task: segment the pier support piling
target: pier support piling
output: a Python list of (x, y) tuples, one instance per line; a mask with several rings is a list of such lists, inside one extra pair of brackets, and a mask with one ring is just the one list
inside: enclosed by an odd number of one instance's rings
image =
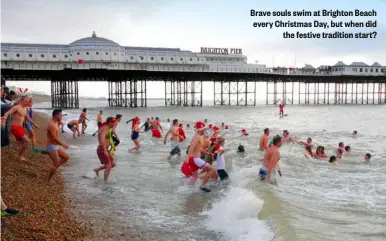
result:
[(129, 107), (133, 108), (138, 107), (147, 107), (146, 80), (139, 79), (135, 78), (130, 78), (126, 79), (122, 78), (119, 80), (108, 80), (108, 98), (109, 106), (124, 107)]
[(66, 109), (75, 108), (79, 108), (79, 102), (78, 85), (78, 81), (65, 79), (61, 79), (63, 80), (51, 80), (51, 94), (52, 108), (59, 108)]
[(165, 106), (202, 106), (202, 81), (195, 81), (183, 79), (169, 79), (165, 81)]
[(246, 80), (230, 81), (218, 80), (214, 80), (214, 105), (235, 105), (240, 106), (238, 105), (251, 106), (256, 106), (256, 82), (247, 82)]
[(295, 84), (294, 82), (290, 80), (286, 81), (278, 81), (274, 80), (272, 81), (268, 80), (267, 82), (266, 97), (266, 104), (269, 105), (277, 105), (278, 103), (289, 104), (294, 104), (294, 88)]

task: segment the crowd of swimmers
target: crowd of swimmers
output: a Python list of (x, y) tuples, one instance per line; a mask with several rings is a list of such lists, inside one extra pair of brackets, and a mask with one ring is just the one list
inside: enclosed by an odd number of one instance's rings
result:
[[(195, 133), (186, 151), (187, 155), (181, 166), (182, 173), (187, 177), (191, 178), (188, 184), (194, 184), (197, 180), (201, 179), (200, 189), (205, 192), (209, 192), (208, 181), (226, 180), (230, 178), (225, 169), (224, 147), (225, 143), (224, 135), (228, 130), (228, 126), (222, 123), (220, 127), (211, 124), (207, 125), (207, 120), (196, 122), (194, 126)], [(273, 173), (277, 172), (282, 176), (279, 164), (280, 156), (279, 148), (282, 144), (293, 143), (304, 145), (306, 158), (328, 159), (323, 146), (318, 146), (315, 152), (312, 151), (313, 146), (311, 137), (304, 141), (294, 140), (285, 129), (281, 135), (277, 135), (269, 142), (270, 129), (266, 128), (260, 138), (259, 149), (264, 152), (264, 158), (257, 160), (263, 162), (259, 172), (260, 179), (267, 182)], [(104, 122), (102, 109), (97, 116), (98, 129), (92, 136), (98, 135), (98, 145), (96, 149), (96, 153), (100, 161), (101, 165), (94, 169), (97, 178), (100, 171), (104, 169), (104, 180), (107, 181), (111, 171), (116, 165), (114, 158), (116, 149), (120, 143), (119, 137), (115, 131), (123, 116), (119, 113), (114, 117), (108, 117)], [(4, 126), (9, 116), (11, 116), (10, 130), (19, 144), (18, 160), (27, 162), (24, 155), (30, 141), (25, 133), (24, 128), (31, 134), (33, 149), (35, 141), (32, 126), (39, 127), (32, 119), (32, 99), (27, 96), (22, 96), (14, 106), (3, 115), (1, 125)], [(51, 118), (48, 123), (47, 132), (47, 147), (41, 152), (49, 155), (53, 162), (48, 178), (50, 181), (59, 167), (68, 161), (69, 157), (65, 150), (70, 147), (60, 140), (60, 132), (64, 132), (63, 114), (61, 109), (54, 109)], [(140, 134), (151, 131), (152, 137), (161, 139), (163, 131), (160, 118), (156, 117), (147, 118), (141, 126), (141, 119), (136, 116), (126, 122), (131, 124), (131, 136), (134, 146), (129, 148), (128, 152), (139, 151), (141, 147)], [(166, 133), (163, 139), (164, 145), (170, 140), (170, 151), (167, 157), (169, 160), (176, 155), (180, 158), (182, 154), (180, 143), (186, 141), (186, 136), (182, 125), (177, 118), (170, 123), (169, 119)], [(88, 126), (86, 121), (90, 121), (87, 116), (87, 108), (83, 108), (78, 119), (69, 120), (66, 127), (72, 131), (74, 139), (85, 133)], [(338, 160), (342, 158), (343, 154), (348, 154), (351, 150), (350, 146), (346, 146), (341, 141), (336, 151), (336, 155), (330, 156), (329, 160), (334, 166), (338, 167)], [(249, 136), (247, 130), (241, 129), (241, 136)], [(371, 160), (371, 156), (368, 152), (365, 156), (366, 161)], [(238, 146), (238, 152), (244, 152), (244, 146)], [(283, 110), (284, 106), (280, 106), (280, 116), (284, 115)], [(216, 169), (211, 165), (216, 161)], [(352, 135), (356, 136), (358, 132), (354, 131)], [(185, 128), (190, 128), (188, 123)]]

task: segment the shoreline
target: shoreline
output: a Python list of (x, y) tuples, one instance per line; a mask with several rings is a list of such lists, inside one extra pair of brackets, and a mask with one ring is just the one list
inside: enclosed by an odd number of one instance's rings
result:
[[(25, 212), (14, 216), (6, 217), (2, 217), (1, 221), (7, 225), (1, 228), (3, 240), (28, 240), (32, 239), (47, 240), (84, 240), (89, 235), (90, 230), (87, 223), (79, 217), (75, 217), (71, 212), (71, 199), (66, 195), (65, 184), (61, 169), (60, 169), (49, 184), (47, 180), (49, 169), (52, 163), (48, 155), (34, 153), (30, 151), (30, 147), (26, 152), (25, 157), (29, 160), (29, 164), (20, 163), (16, 160), (17, 152), (15, 148), (15, 143), (11, 141), (11, 146), (7, 147), (1, 148), (1, 177), (2, 197), (6, 205), (12, 208), (25, 211)], [(46, 144), (46, 135), (45, 131), (47, 126), (48, 117), (40, 113), (35, 113), (33, 120), (39, 124), (40, 130), (36, 130), (37, 147), (44, 149)]]

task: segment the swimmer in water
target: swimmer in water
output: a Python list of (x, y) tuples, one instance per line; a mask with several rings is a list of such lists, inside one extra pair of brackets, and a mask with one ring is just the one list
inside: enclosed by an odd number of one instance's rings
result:
[(337, 149), (337, 156), (335, 156), (339, 159), (341, 159), (343, 154), (343, 150), (341, 149)]
[(188, 123), (186, 126), (187, 129), (190, 129), (190, 125)]
[(339, 142), (338, 148), (336, 149), (336, 153), (339, 159), (340, 159), (339, 156), (338, 152), (339, 152), (340, 149), (342, 154), (345, 150), (344, 148), (345, 146), (343, 142)]
[(353, 138), (354, 137), (357, 135), (357, 131), (355, 129), (352, 134)]
[(192, 172), (192, 181), (189, 183), (193, 185), (198, 178), (198, 169), (202, 169), (205, 174), (202, 180), (202, 185), (201, 183), (200, 189), (205, 192), (210, 192), (210, 189), (206, 187), (210, 177), (217, 179), (217, 174), (214, 168), (209, 164), (200, 158), (203, 148), (203, 141), (202, 136), (203, 138), (204, 133), (207, 128), (203, 122), (197, 122), (195, 125), (196, 133), (193, 138), (192, 142), (189, 148), (188, 156), (186, 160)]
[(334, 156), (330, 156), (329, 163), (333, 164), (336, 169), (339, 165), (338, 164), (338, 162), (336, 156), (332, 155)]
[(364, 159), (365, 162), (370, 162), (371, 158), (371, 154), (370, 153), (366, 153)]
[[(259, 172), (259, 176), (261, 180), (265, 180), (266, 184), (267, 183), (271, 175), (271, 173), (275, 171), (275, 167), (277, 167), (280, 159), (280, 154), (279, 149), (281, 145), (281, 138), (280, 136), (273, 138), (273, 145), (267, 147), (264, 157), (263, 165), (260, 169)], [(281, 171), (282, 170), (278, 169), (279, 173), (279, 175), (281, 175)]]
[(315, 153), (315, 158), (321, 159), (328, 158), (328, 157), (324, 152), (324, 147), (322, 146), (318, 146)]
[(345, 146), (344, 150), (345, 148), (345, 154), (350, 154), (351, 152), (351, 147), (349, 146)]
[(175, 155), (177, 154), (179, 159), (181, 156), (181, 151), (179, 147), (180, 137), (181, 137), (179, 133), (179, 124), (178, 119), (174, 119), (173, 121), (173, 125), (172, 126), (166, 134), (164, 140), (164, 145), (166, 145), (167, 138), (169, 135), (170, 134), (172, 135), (170, 141), (171, 139), (171, 150), (167, 158), (169, 160)]
[(259, 150), (261, 151), (265, 151), (267, 149), (268, 145), (268, 137), (270, 133), (270, 130), (267, 128), (264, 129), (264, 134), (260, 137)]
[(225, 123), (223, 122), (222, 121), (221, 127), (224, 128), (225, 127)]
[(289, 136), (289, 134), (288, 130), (284, 130), (283, 133), (282, 140), (282, 144), (290, 143), (294, 143), (296, 142), (292, 139), (293, 138)]
[(308, 145), (306, 145), (305, 148), (305, 152), (304, 154), (306, 158), (315, 158), (316, 156), (312, 151), (312, 146)]

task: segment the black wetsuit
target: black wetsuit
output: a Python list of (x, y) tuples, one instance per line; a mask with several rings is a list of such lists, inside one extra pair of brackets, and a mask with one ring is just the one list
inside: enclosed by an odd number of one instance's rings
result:
[(145, 127), (144, 131), (146, 132), (150, 130), (150, 123), (147, 121), (146, 121), (141, 128), (144, 127)]

